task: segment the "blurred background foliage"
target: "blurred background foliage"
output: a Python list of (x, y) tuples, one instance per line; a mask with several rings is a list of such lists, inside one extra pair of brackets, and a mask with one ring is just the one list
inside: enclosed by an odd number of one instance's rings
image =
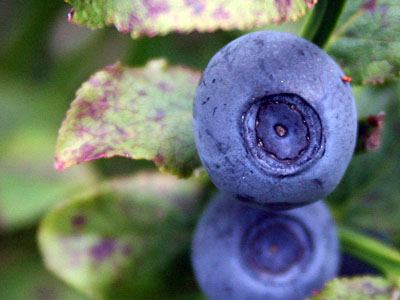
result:
[[(132, 39), (111, 28), (93, 31), (67, 22), (67, 14), (70, 7), (62, 1), (21, 1), (3, 0), (0, 5), (0, 299), (75, 300), (88, 298), (65, 285), (46, 270), (39, 254), (36, 238), (39, 221), (57, 202), (70, 199), (82, 193), (88, 200), (109, 198), (113, 201), (120, 201), (122, 196), (117, 193), (108, 194), (104, 189), (106, 179), (133, 175), (144, 170), (151, 172), (156, 170), (153, 163), (116, 158), (83, 164), (63, 172), (56, 172), (53, 166), (54, 149), (58, 130), (77, 88), (92, 74), (99, 69), (120, 60), (124, 65), (141, 66), (152, 58), (164, 57), (172, 64), (179, 64), (202, 70), (215, 52), (228, 42), (244, 33), (237, 31), (209, 33), (205, 34), (193, 33), (185, 35), (172, 34), (162, 37)], [(393, 83), (380, 86), (354, 87), (360, 118), (383, 111), (387, 112), (382, 147), (377, 151), (367, 153), (354, 158), (341, 184), (328, 199), (338, 222), (380, 238), (392, 245), (400, 247), (400, 159), (399, 155), (400, 137), (400, 84)], [(202, 205), (198, 205), (187, 226), (188, 234), (184, 237), (181, 245), (168, 258), (160, 255), (162, 270), (157, 279), (161, 284), (154, 284), (142, 293), (138, 291), (138, 300), (151, 290), (153, 294), (148, 299), (171, 299), (202, 299), (193, 280), (188, 257), (191, 230)], [(206, 180), (199, 180), (196, 194), (185, 190), (185, 197), (195, 196), (202, 204), (214, 190)], [(298, 22), (269, 26), (265, 29), (284, 31), (300, 34), (305, 17)], [(163, 180), (157, 187), (166, 200), (182, 197), (179, 193), (168, 198)], [(159, 248), (167, 250), (171, 239), (157, 241)], [(66, 227), (58, 228), (66, 234), (71, 234)], [(143, 195), (136, 195), (132, 201), (143, 199)], [(57, 206), (53, 213), (66, 208)], [(147, 279), (143, 277), (143, 286)]]

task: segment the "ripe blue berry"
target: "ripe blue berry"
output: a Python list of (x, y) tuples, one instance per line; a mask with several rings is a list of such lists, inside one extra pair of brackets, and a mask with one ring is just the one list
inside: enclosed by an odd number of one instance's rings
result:
[(197, 280), (204, 293), (212, 300), (249, 300), (272, 299), (299, 300), (311, 296), (312, 292), (321, 290), (325, 282), (337, 276), (339, 256), (338, 242), (335, 228), (328, 209), (322, 201), (308, 206), (287, 211), (277, 212), (269, 212), (251, 207), (232, 200), (225, 194), (220, 194), (211, 202), (202, 216), (197, 226), (192, 246), (192, 262)]
[(313, 44), (299, 37), (286, 33), (264, 31), (247, 34), (235, 40), (220, 50), (210, 61), (204, 72), (196, 93), (194, 107), (194, 129), (197, 149), (202, 162), (215, 185), (222, 191), (232, 194), (238, 199), (260, 207), (283, 209), (301, 206), (322, 198), (332, 192), (342, 178), (354, 151), (357, 127), (357, 116), (355, 103), (350, 84), (342, 80), (343, 73), (338, 65), (322, 50)]

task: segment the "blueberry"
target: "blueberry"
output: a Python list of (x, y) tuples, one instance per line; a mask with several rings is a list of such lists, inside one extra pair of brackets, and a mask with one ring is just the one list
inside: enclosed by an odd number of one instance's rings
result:
[(333, 191), (342, 178), (354, 151), (357, 127), (357, 116), (354, 98), (349, 83), (342, 80), (343, 73), (338, 65), (322, 50), (313, 44), (299, 37), (286, 33), (264, 31), (247, 34), (233, 41), (219, 51), (210, 61), (204, 72), (196, 93), (194, 107), (194, 126), (196, 145), (202, 162), (215, 185), (221, 190), (233, 195), (238, 199), (260, 207), (282, 209), (298, 207), (323, 198)]
[(197, 226), (192, 246), (192, 262), (197, 280), (204, 293), (212, 300), (268, 300), (279, 299), (292, 300), (303, 299), (312, 295), (313, 291), (321, 290), (325, 282), (334, 278), (337, 274), (339, 262), (339, 254), (337, 234), (328, 209), (322, 201), (304, 207), (286, 211), (274, 212), (253, 208), (236, 201), (232, 201), (227, 194), (220, 194), (207, 207)]

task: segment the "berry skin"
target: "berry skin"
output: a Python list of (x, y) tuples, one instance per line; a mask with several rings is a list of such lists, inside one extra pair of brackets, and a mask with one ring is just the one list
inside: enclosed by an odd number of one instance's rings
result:
[(281, 299), (290, 300), (299, 300), (311, 296), (313, 291), (321, 290), (325, 282), (334, 278), (337, 274), (339, 259), (338, 242), (335, 227), (325, 203), (321, 201), (308, 206), (291, 210), (278, 212), (270, 212), (254, 208), (232, 200), (225, 194), (220, 194), (208, 206), (200, 219), (196, 229), (192, 246), (192, 262), (197, 281), (205, 294), (212, 300), (277, 300)]
[(351, 159), (355, 146), (357, 126), (357, 116), (355, 103), (350, 84), (342, 80), (344, 74), (340, 68), (324, 51), (304, 39), (288, 33), (262, 31), (245, 35), (233, 41), (219, 51), (210, 61), (204, 72), (195, 95), (194, 110), (194, 129), (196, 144), (200, 158), (214, 184), (221, 190), (246, 203), (269, 209), (286, 209), (301, 206), (325, 197), (332, 192), (340, 181)]

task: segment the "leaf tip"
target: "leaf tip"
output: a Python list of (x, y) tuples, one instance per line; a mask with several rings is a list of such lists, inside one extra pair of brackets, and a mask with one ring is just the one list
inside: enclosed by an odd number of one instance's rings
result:
[(66, 168), (66, 163), (63, 161), (57, 156), (56, 155), (54, 162), (54, 168), (58, 171), (62, 171), (66, 169), (67, 167)]
[(112, 75), (117, 78), (119, 78), (122, 74), (123, 68), (120, 61), (118, 61), (113, 64), (105, 67), (104, 66), (105, 71), (109, 72)]

